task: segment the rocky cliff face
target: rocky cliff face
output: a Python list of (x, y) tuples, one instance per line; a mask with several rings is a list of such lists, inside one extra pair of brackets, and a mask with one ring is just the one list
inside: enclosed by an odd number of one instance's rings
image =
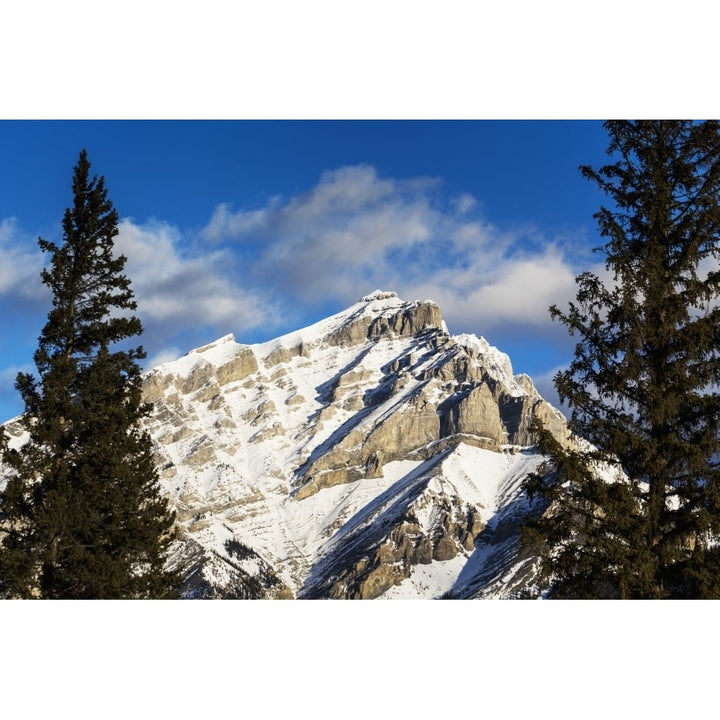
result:
[(539, 396), (528, 376), (514, 376), (508, 357), (473, 335), (449, 336), (438, 306), (431, 302), (403, 302), (393, 293), (375, 292), (337, 316), (268, 343), (244, 347), (229, 336), (149, 372), (145, 380), (145, 398), (155, 405), (148, 427), (154, 439), (164, 489), (177, 513), (179, 532), (172, 563), (185, 569), (187, 597), (322, 597), (345, 598), (458, 596), (475, 597), (509, 595), (524, 582), (516, 556), (519, 519), (530, 509), (519, 488), (522, 477), (542, 461), (531, 449), (530, 423), (537, 416), (561, 439), (566, 439), (565, 419)]

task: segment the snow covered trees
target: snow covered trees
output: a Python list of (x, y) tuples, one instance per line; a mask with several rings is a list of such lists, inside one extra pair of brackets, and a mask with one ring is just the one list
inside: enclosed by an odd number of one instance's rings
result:
[[(605, 243), (607, 281), (587, 272), (577, 277), (577, 298), (566, 313), (551, 307), (552, 316), (565, 324), (578, 341), (571, 365), (554, 379), (559, 394), (572, 408), (571, 429), (594, 445), (597, 450), (564, 449), (540, 428), (539, 447), (551, 457), (555, 472), (549, 485), (535, 475), (528, 480), (527, 490), (544, 498), (550, 509), (526, 528), (526, 540), (543, 548), (541, 583), (552, 597), (720, 597), (720, 550), (712, 540), (720, 531), (720, 471), (718, 449), (720, 422), (720, 305), (720, 124), (715, 121), (615, 121), (606, 123), (615, 162), (596, 170), (586, 166), (580, 169), (608, 195), (612, 204), (595, 215)], [(607, 484), (590, 471), (598, 459), (620, 467), (628, 479)]]
[(16, 385), (26, 405), (22, 422), (30, 440), (18, 451), (3, 449), (4, 462), (10, 467), (10, 478), (0, 498), (0, 592), (7, 597), (80, 598), (162, 597), (171, 594), (177, 578), (162, 569), (174, 519), (160, 495), (149, 436), (138, 425), (150, 408), (141, 401), (141, 375), (137, 361), (145, 356), (142, 348), (116, 349), (115, 345), (142, 333), (140, 319), (130, 314), (136, 307), (129, 279), (122, 273), (126, 259), (113, 253), (118, 217), (106, 191), (103, 178), (90, 178), (88, 156), (82, 150), (73, 176), (73, 206), (66, 210), (63, 221), (64, 241), (60, 246), (40, 238), (40, 248), (51, 256), (51, 266), (42, 272), (42, 279), (52, 292), (52, 306), (35, 355), (38, 379), (29, 374), (19, 374)]

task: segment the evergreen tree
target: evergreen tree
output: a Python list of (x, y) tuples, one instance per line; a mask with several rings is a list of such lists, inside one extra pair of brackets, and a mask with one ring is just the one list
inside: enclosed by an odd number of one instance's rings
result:
[[(595, 449), (563, 448), (544, 429), (538, 428), (539, 448), (549, 456), (550, 480), (536, 474), (527, 479), (526, 490), (545, 499), (547, 511), (527, 526), (524, 539), (542, 550), (540, 585), (553, 597), (720, 597), (720, 551), (712, 539), (720, 532), (720, 472), (718, 450), (720, 415), (720, 308), (718, 304), (720, 244), (720, 124), (715, 121), (613, 121), (605, 124), (610, 138), (608, 153), (616, 161), (597, 170), (584, 166), (580, 170), (606, 193), (611, 202), (594, 216), (605, 239), (607, 281), (589, 272), (579, 275), (576, 301), (563, 313), (555, 305), (549, 310), (578, 340), (570, 367), (554, 378), (559, 395), (571, 408), (570, 430), (591, 442)], [(598, 477), (599, 461), (622, 470), (625, 477), (609, 481)]]
[(118, 349), (114, 346), (142, 333), (129, 280), (123, 273), (126, 258), (113, 253), (118, 216), (106, 193), (104, 178), (90, 177), (86, 151), (82, 151), (73, 173), (73, 205), (63, 217), (64, 243), (60, 246), (41, 238), (38, 245), (51, 256), (50, 267), (42, 271), (42, 279), (52, 292), (52, 306), (34, 357), (38, 378), (20, 373), (15, 384), (26, 404), (22, 422), (30, 440), (17, 452), (3, 447), (3, 457), (11, 473), (0, 499), (0, 588), (6, 597), (81, 598), (142, 598), (171, 596), (178, 578), (163, 570), (174, 518), (160, 494), (149, 435), (139, 425), (152, 408), (141, 401), (141, 376), (138, 361), (146, 356), (142, 348)]

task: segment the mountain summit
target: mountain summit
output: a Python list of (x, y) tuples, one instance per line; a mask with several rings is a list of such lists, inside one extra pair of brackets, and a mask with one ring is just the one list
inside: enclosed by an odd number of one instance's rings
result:
[[(522, 479), (544, 461), (534, 448), (530, 425), (538, 417), (562, 443), (569, 437), (564, 417), (539, 396), (528, 375), (514, 375), (509, 357), (475, 335), (450, 335), (437, 305), (429, 301), (402, 301), (396, 293), (377, 290), (336, 315), (266, 343), (242, 346), (230, 334), (144, 375), (144, 399), (155, 407), (145, 422), (151, 436), (163, 493), (176, 513), (178, 534), (169, 563), (184, 577), (181, 595), (188, 598), (472, 598), (516, 596), (532, 583), (535, 559), (518, 557), (519, 530), (531, 506), (521, 488)], [(5, 424), (15, 448), (25, 440), (18, 421)]]
[(394, 292), (374, 291), (343, 312), (267, 343), (241, 346), (229, 335), (151, 371), (145, 376), (145, 399), (155, 405), (147, 427), (153, 437), (164, 490), (176, 512), (180, 531), (172, 562), (185, 571), (185, 597), (289, 597), (308, 598), (499, 597), (513, 594), (523, 587), (528, 564), (516, 558), (519, 525), (530, 508), (520, 489), (521, 480), (543, 460), (531, 447), (530, 423), (537, 416), (561, 438), (567, 433), (564, 417), (540, 397), (528, 376), (513, 374), (509, 358), (476, 335), (450, 335), (435, 302), (402, 301)]

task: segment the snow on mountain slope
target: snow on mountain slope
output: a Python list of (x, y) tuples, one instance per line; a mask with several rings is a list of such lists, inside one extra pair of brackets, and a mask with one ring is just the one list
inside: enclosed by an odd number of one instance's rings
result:
[(437, 597), (492, 597), (510, 595), (523, 585), (523, 565), (516, 562), (518, 522), (529, 508), (519, 488), (523, 476), (542, 461), (531, 449), (530, 422), (538, 416), (560, 437), (566, 434), (564, 417), (540, 398), (527, 375), (514, 376), (508, 357), (473, 335), (450, 336), (437, 306), (431, 302), (404, 302), (394, 293), (376, 291), (341, 313), (267, 343), (240, 346), (230, 335), (151, 371), (145, 378), (145, 397), (155, 405), (148, 427), (153, 437), (164, 490), (177, 513), (180, 538), (171, 561), (184, 569), (186, 597)]

